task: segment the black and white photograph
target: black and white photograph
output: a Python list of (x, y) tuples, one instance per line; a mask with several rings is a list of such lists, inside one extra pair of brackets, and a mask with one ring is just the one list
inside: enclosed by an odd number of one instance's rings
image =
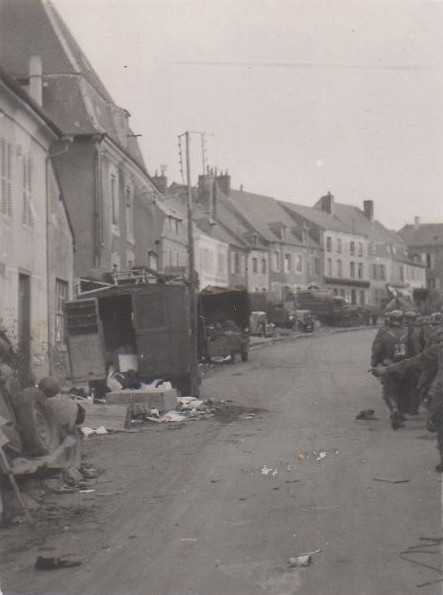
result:
[(443, 0), (0, 0), (0, 595), (443, 595)]

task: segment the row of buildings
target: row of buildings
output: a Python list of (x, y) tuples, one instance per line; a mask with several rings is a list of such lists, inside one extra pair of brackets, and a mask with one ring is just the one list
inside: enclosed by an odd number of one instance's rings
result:
[[(124, 270), (139, 265), (162, 271), (188, 274), (187, 189), (177, 183), (168, 184), (165, 171), (150, 176), (130, 123), (130, 113), (116, 105), (49, 0), (3, 0), (0, 6), (0, 88), (0, 322), (20, 349), (24, 363), (37, 378), (49, 373), (64, 376), (69, 373), (64, 322), (63, 303), (74, 296), (80, 279), (105, 271)], [(435, 230), (434, 250), (413, 244), (411, 237), (420, 227), (419, 221), (395, 234), (374, 219), (374, 203), (368, 199), (359, 208), (337, 202), (329, 192), (310, 208), (231, 188), (230, 174), (207, 169), (193, 189), (193, 231), (196, 267), (201, 288), (210, 285), (244, 287), (253, 292), (269, 292), (283, 300), (303, 287), (326, 287), (356, 304), (378, 308), (386, 295), (386, 283), (410, 295), (413, 289), (431, 286), (437, 288), (443, 272), (437, 246), (443, 246), (443, 226)]]

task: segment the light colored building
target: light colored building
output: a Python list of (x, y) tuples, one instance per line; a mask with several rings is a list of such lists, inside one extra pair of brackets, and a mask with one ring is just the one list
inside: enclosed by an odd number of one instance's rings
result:
[(419, 217), (415, 217), (414, 224), (406, 224), (398, 233), (407, 245), (409, 253), (419, 259), (425, 268), (426, 276), (426, 288), (442, 293), (443, 291), (443, 223), (421, 223)]
[[(0, 53), (3, 65), (27, 89), (32, 85), (40, 95), (43, 108), (64, 134), (72, 137), (72, 143), (53, 160), (54, 166), (64, 195), (77, 243), (74, 264), (76, 278), (81, 277), (94, 268), (108, 270), (150, 265), (155, 259), (163, 226), (157, 227), (157, 211), (161, 209), (159, 190), (148, 174), (135, 135), (129, 125), (130, 114), (124, 109), (117, 106), (52, 4), (46, 0), (3, 0), (1, 9), (2, 31), (0, 38)], [(29, 75), (28, 64), (32, 55), (38, 56), (34, 70)], [(162, 222), (165, 214), (160, 213), (159, 217)]]
[(60, 130), (55, 126), (38, 104), (39, 96), (32, 98), (4, 71), (0, 71), (0, 199), (0, 312), (1, 324), (19, 352), (20, 368), (23, 381), (36, 380), (49, 373), (63, 377), (67, 372), (67, 364), (63, 304), (72, 294), (73, 278), (73, 236), (62, 195), (52, 165), (51, 157), (65, 150)]

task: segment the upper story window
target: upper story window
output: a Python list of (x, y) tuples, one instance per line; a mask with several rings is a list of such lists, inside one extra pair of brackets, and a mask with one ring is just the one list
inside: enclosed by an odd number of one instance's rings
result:
[(111, 210), (112, 224), (118, 227), (119, 219), (119, 206), (118, 197), (117, 178), (116, 174), (111, 174), (110, 182), (111, 200)]
[(158, 264), (159, 258), (157, 253), (149, 250), (148, 255), (148, 267), (154, 270), (158, 270)]
[(133, 239), (134, 235), (134, 219), (133, 190), (131, 186), (127, 186), (125, 190), (125, 196), (126, 218), (126, 230), (127, 238)]
[(252, 265), (253, 273), (257, 273), (258, 271), (258, 262), (257, 258), (253, 257), (252, 260)]
[(12, 181), (12, 145), (3, 138), (0, 138), (0, 176), (1, 212), (10, 217), (12, 216), (12, 191), (11, 187)]
[(302, 255), (297, 255), (296, 262), (296, 272), (298, 273), (302, 273), (303, 271), (303, 259)]
[(342, 262), (341, 260), (337, 260), (337, 275), (338, 277), (342, 277), (342, 272), (343, 274), (342, 267)]
[(340, 253), (342, 252), (342, 241), (339, 237), (337, 240), (337, 252)]
[(362, 242), (358, 242), (358, 255), (359, 257), (363, 257), (363, 244)]
[(332, 260), (333, 259), (329, 258), (327, 260), (327, 273), (330, 278), (332, 275)]
[(261, 269), (262, 274), (266, 274), (267, 270), (267, 263), (266, 259), (263, 258), (262, 261), (262, 271)]
[(33, 178), (33, 161), (31, 152), (23, 155), (23, 201), (22, 222), (27, 225), (32, 226), (34, 225), (34, 219), (32, 209)]
[(326, 238), (326, 250), (329, 252), (333, 251), (332, 250), (332, 238), (328, 236)]
[(350, 254), (353, 255), (355, 254), (355, 243), (356, 242), (352, 241), (350, 243)]
[(364, 270), (363, 269), (363, 263), (358, 263), (358, 277), (359, 279), (363, 279), (363, 274)]
[(274, 270), (277, 272), (281, 271), (280, 270), (280, 255), (278, 251), (275, 251), (274, 254)]
[(233, 256), (233, 273), (235, 274), (239, 274), (240, 272), (240, 254), (237, 252), (235, 252)]
[(351, 278), (355, 278), (355, 264), (356, 263), (352, 262), (350, 264), (350, 276)]
[(386, 267), (384, 264), (380, 264), (379, 267), (380, 276), (380, 280), (386, 281)]
[(291, 270), (291, 255), (288, 253), (286, 253), (284, 259), (284, 268), (285, 272), (290, 272)]

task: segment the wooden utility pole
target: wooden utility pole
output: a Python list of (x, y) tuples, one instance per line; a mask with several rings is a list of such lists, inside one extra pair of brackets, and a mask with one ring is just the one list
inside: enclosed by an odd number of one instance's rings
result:
[(191, 367), (190, 374), (190, 391), (192, 396), (199, 396), (199, 390), (198, 353), (198, 321), (197, 300), (198, 292), (196, 275), (195, 270), (195, 259), (193, 229), (193, 202), (191, 178), (190, 149), (190, 131), (185, 132), (186, 158), (187, 203), (188, 241), (189, 269), (190, 307), (190, 321), (191, 325), (190, 334), (190, 363)]

